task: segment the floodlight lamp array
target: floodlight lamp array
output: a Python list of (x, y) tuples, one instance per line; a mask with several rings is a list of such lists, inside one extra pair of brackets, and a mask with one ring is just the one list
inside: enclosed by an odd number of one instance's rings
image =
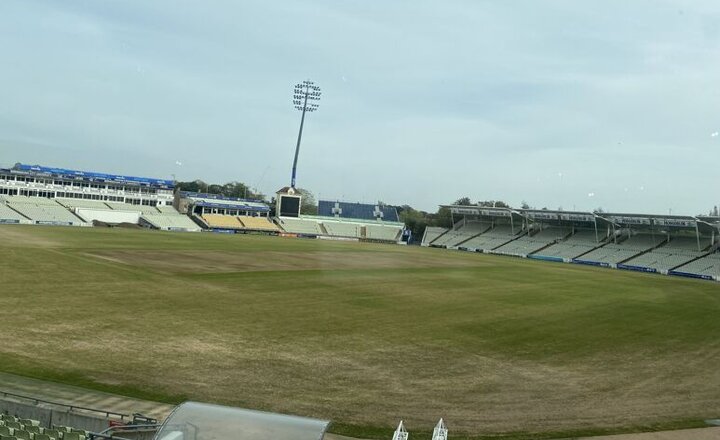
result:
[(312, 112), (317, 110), (320, 105), (316, 102), (320, 100), (321, 95), (321, 91), (320, 87), (315, 85), (313, 81), (306, 80), (301, 83), (296, 84), (294, 88), (293, 99), (293, 105), (298, 110)]

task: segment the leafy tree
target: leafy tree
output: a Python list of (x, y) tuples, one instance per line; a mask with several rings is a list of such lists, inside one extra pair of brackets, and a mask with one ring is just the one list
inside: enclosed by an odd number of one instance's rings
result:
[(436, 214), (430, 216), (430, 225), (446, 228), (450, 228), (453, 226), (452, 219), (451, 210), (447, 207), (441, 207)]
[(258, 193), (254, 193), (247, 185), (241, 182), (234, 181), (223, 184), (209, 184), (199, 179), (194, 181), (184, 182), (177, 182), (176, 186), (178, 190), (183, 191), (198, 192), (223, 195), (227, 197), (242, 198), (257, 199), (264, 200), (264, 196)]
[(506, 203), (502, 201), (496, 201), (490, 200), (488, 201), (479, 201), (478, 204), (479, 206), (488, 207), (498, 207), (509, 208), (510, 206)]
[(472, 202), (470, 198), (468, 197), (461, 197), (460, 199), (456, 200), (454, 204), (456, 205), (460, 205), (467, 206), (472, 205)]
[(429, 222), (428, 213), (423, 211), (419, 211), (414, 209), (408, 205), (404, 205), (398, 208), (398, 212), (401, 223), (402, 221), (413, 234), (414, 240), (412, 241), (420, 241)]
[(301, 203), (300, 213), (306, 215), (318, 215), (318, 208), (316, 200), (314, 194), (310, 191), (306, 189), (300, 188), (296, 188), (296, 191), (302, 196)]
[(207, 184), (200, 179), (188, 182), (176, 182), (176, 188), (181, 191), (196, 192), (204, 192), (207, 186)]

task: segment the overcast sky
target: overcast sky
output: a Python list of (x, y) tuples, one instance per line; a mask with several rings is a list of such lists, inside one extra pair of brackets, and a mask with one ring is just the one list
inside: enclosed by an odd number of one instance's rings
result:
[(474, 200), (504, 200), (517, 207), (523, 200), (536, 207), (654, 213), (699, 214), (720, 203), (718, 194), (720, 147), (720, 1), (704, 1), (504, 1), (202, 1), (51, 1), (1, 0), (0, 13), (0, 166), (19, 162), (161, 178), (202, 179), (210, 182), (243, 181), (269, 194), (288, 184), (300, 115), (291, 105), (292, 84), (310, 78), (323, 88), (320, 110), (307, 118), (298, 168), (298, 183), (321, 198), (411, 205), (428, 211), (465, 195)]

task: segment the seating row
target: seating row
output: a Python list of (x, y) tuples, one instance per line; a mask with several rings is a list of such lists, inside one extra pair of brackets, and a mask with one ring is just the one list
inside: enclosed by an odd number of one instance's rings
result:
[(0, 417), (0, 439), (5, 440), (11, 439), (22, 440), (85, 440), (89, 434), (87, 431), (75, 429), (70, 427), (56, 425), (51, 428), (45, 428), (41, 426), (39, 421), (30, 419), (22, 419), (3, 413)]
[(279, 228), (269, 219), (265, 217), (234, 216), (219, 214), (205, 214), (201, 217), (209, 227), (223, 229), (242, 229), (268, 231), (279, 231)]

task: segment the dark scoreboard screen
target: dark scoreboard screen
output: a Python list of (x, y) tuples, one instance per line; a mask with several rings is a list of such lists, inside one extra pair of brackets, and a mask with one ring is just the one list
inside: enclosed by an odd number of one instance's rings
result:
[(300, 197), (289, 196), (283, 195), (280, 202), (280, 215), (290, 217), (298, 217), (300, 209)]

